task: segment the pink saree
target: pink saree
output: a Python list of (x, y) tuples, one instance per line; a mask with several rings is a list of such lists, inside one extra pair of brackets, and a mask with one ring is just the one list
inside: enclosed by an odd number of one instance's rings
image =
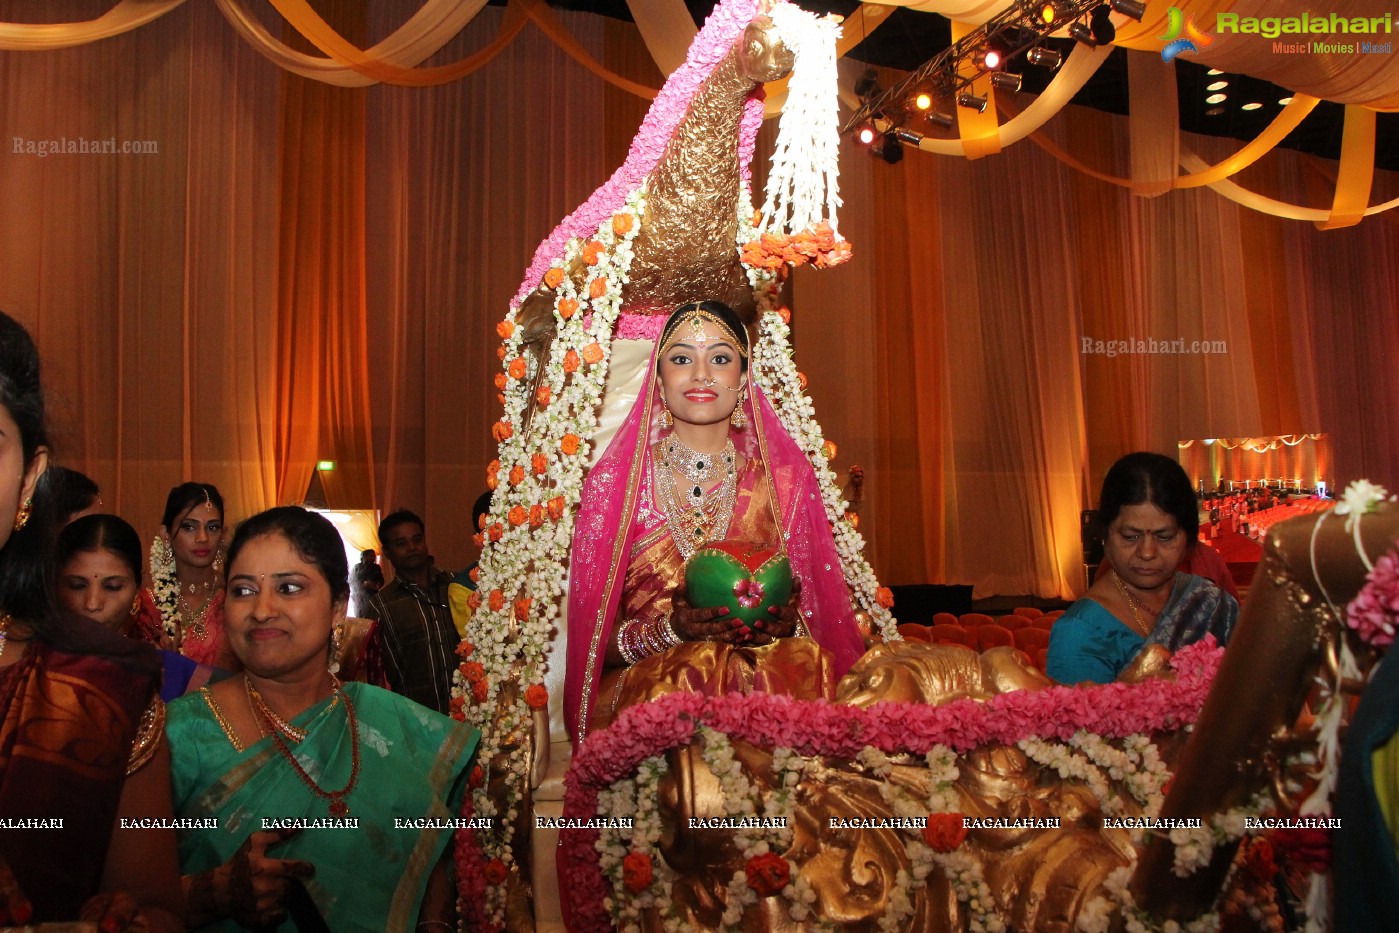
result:
[[(602, 697), (603, 663), (620, 610), (660, 612), (669, 607), (669, 592), (661, 593), (663, 582), (673, 592), (681, 571), (668, 530), (651, 494), (652, 448), (662, 435), (657, 422), (660, 410), (654, 379), (650, 377), (627, 419), (585, 481), (572, 543), (571, 581), (568, 598), (568, 661), (565, 680), (565, 713), (570, 739), (576, 744), (584, 738)], [(730, 432), (737, 450), (752, 462), (744, 472), (743, 501), (754, 508), (736, 506), (731, 536), (761, 531), (764, 522), (757, 512), (768, 511), (767, 529), (779, 532), (796, 577), (801, 581), (800, 612), (813, 639), (833, 657), (835, 678), (843, 674), (864, 651), (812, 466), (784, 429), (760, 390), (751, 380), (744, 405), (750, 426)], [(754, 486), (765, 482), (766, 494)]]

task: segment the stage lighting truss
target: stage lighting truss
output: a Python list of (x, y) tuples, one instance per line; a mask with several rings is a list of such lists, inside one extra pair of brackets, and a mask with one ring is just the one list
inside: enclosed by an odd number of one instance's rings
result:
[(947, 130), (955, 124), (952, 103), (982, 112), (987, 105), (985, 98), (970, 91), (972, 83), (989, 74), (996, 89), (1013, 92), (1020, 89), (1021, 76), (1006, 70), (1008, 62), (1022, 54), (1027, 64), (1053, 70), (1062, 62), (1062, 53), (1046, 45), (1049, 35), (1067, 33), (1087, 45), (1097, 44), (1090, 23), (1096, 9), (1100, 30), (1107, 9), (1139, 21), (1146, 5), (1140, 0), (1061, 0), (1016, 0), (1011, 6), (975, 29), (886, 89), (881, 88), (870, 71), (855, 89), (862, 103), (841, 129), (842, 136), (869, 125), (898, 139), (898, 132), (906, 123), (922, 121)]

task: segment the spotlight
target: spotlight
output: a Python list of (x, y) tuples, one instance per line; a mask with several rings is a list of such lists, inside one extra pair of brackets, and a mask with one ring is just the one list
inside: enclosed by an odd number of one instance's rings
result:
[(1001, 63), (1001, 53), (993, 47), (984, 52), (983, 63), (986, 69), (991, 70), (997, 69)]
[(897, 164), (903, 157), (903, 149), (895, 132), (886, 132), (883, 137), (880, 155), (889, 165)]
[(986, 69), (993, 71), (1001, 67), (1016, 49), (1010, 31), (999, 31), (994, 35), (988, 35), (986, 48), (982, 60)]
[(1090, 48), (1096, 47), (1097, 43), (1090, 27), (1086, 24), (1080, 21), (1072, 24), (1069, 29), (1069, 35), (1078, 42)]
[(1286, 96), (1278, 100), (1278, 104), (1285, 106), (1292, 102), (1292, 96)]
[(1027, 61), (1032, 65), (1046, 68), (1050, 70), (1057, 69), (1062, 61), (1062, 56), (1057, 50), (1044, 47), (1036, 47), (1029, 50), (1026, 57)]
[(932, 105), (932, 97), (928, 92), (924, 91), (919, 93), (915, 98), (914, 103), (916, 108), (921, 111), (926, 111), (930, 109)]
[(986, 97), (964, 92), (958, 96), (958, 104), (963, 107), (974, 110), (979, 113), (984, 113), (988, 105), (988, 101)]
[(938, 111), (929, 115), (927, 119), (931, 123), (945, 129), (949, 129), (954, 125), (955, 119), (953, 115), (944, 111)]
[(860, 128), (857, 135), (859, 142), (865, 145), (869, 145), (873, 143), (876, 134), (872, 126), (866, 125)]
[(1012, 92), (1017, 92), (1021, 89), (1022, 83), (1022, 76), (1008, 72), (999, 72), (991, 75), (991, 84), (997, 89)]
[(1226, 80), (1219, 80), (1207, 85), (1206, 91), (1217, 91), (1222, 90), (1228, 86), (1229, 82)]
[(919, 145), (924, 138), (923, 134), (902, 128), (896, 131), (895, 135), (899, 141), (906, 142), (915, 147)]
[(1244, 105), (1240, 108), (1244, 111), (1252, 111), (1261, 109), (1262, 104), (1257, 102), (1251, 102)]
[(1058, 11), (1056, 5), (1051, 2), (1044, 2), (1039, 9), (1039, 20), (1046, 25), (1052, 25), (1058, 20)]
[(1102, 45), (1111, 44), (1115, 38), (1115, 27), (1111, 20), (1109, 7), (1105, 4), (1099, 4), (1092, 11), (1090, 15), (1090, 27), (1097, 43)]
[(1205, 102), (1208, 104), (1218, 104), (1223, 102), (1227, 99), (1227, 95), (1223, 93), (1216, 93), (1206, 97)]
[(1113, 11), (1130, 18), (1137, 22), (1141, 22), (1146, 11), (1146, 3), (1141, 0), (1110, 0), (1110, 4)]

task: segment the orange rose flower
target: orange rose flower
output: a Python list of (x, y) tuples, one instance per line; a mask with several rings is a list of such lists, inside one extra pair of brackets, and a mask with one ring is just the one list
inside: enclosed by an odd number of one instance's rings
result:
[(492, 885), (499, 885), (503, 883), (508, 876), (508, 869), (504, 863), (499, 859), (491, 859), (487, 864), (484, 871), (484, 875), (488, 883)]
[(502, 391), (507, 388), (508, 383), (508, 379), (505, 373), (499, 372), (494, 375), (494, 383), (497, 389)]
[(522, 597), (514, 601), (513, 607), (516, 620), (522, 622), (526, 621), (532, 604), (532, 599), (528, 597)]
[(492, 436), (497, 442), (502, 443), (513, 435), (513, 428), (509, 422), (503, 420), (495, 423), (492, 428)]
[(497, 393), (497, 403), (502, 406), (504, 406), (506, 402), (506, 398), (504, 393)]
[(837, 445), (833, 442), (828, 440), (823, 443), (822, 452), (828, 461), (835, 459), (837, 452)]
[(802, 391), (805, 391), (808, 385), (808, 378), (803, 372), (797, 372), (799, 386)]
[(598, 363), (602, 360), (604, 355), (602, 349), (598, 343), (594, 342), (586, 346), (583, 350), (583, 360), (590, 365), (594, 365)]
[(487, 476), (486, 484), (489, 490), (493, 492), (497, 489), (499, 482), (498, 476), (493, 473)]
[(876, 591), (875, 597), (877, 604), (886, 609), (891, 609), (894, 604), (894, 597), (891, 589), (887, 587), (879, 587)]
[(464, 721), (465, 713), (465, 699), (459, 696), (451, 698), (449, 705), (450, 715), (459, 721)]
[(790, 883), (790, 866), (786, 859), (772, 852), (750, 857), (745, 867), (748, 885), (761, 897), (768, 897), (779, 893)]
[(603, 297), (606, 293), (608, 285), (606, 280), (603, 276), (598, 276), (591, 281), (589, 288), (589, 295), (591, 299), (597, 299)]
[(547, 457), (542, 453), (535, 453), (532, 457), (532, 468), (535, 475), (542, 476), (547, 472), (548, 466)]
[(459, 657), (465, 658), (474, 653), (475, 647), (472, 643), (462, 640), (454, 650)]
[(645, 854), (633, 851), (624, 857), (622, 865), (624, 885), (628, 891), (635, 894), (644, 891), (650, 886), (653, 876), (653, 868), (651, 859)]
[(489, 596), (488, 604), (491, 611), (498, 612), (502, 610), (505, 604), (505, 598), (503, 592), (498, 588), (492, 590)]
[[(479, 565), (473, 567), (469, 572), (469, 578), (474, 582), (479, 583), (479, 578), (480, 570)], [(483, 523), (485, 518), (483, 515), (482, 519)]]
[(494, 543), (499, 541), (503, 535), (504, 528), (502, 524), (497, 522), (490, 525), (487, 531), (490, 541)]
[(563, 517), (565, 506), (565, 500), (563, 496), (557, 496), (550, 499), (547, 505), (548, 513), (551, 519), (557, 521)]
[(935, 851), (941, 853), (950, 853), (961, 845), (968, 833), (961, 813), (938, 813), (928, 815), (926, 825), (922, 831), (924, 842)]
[(528, 687), (525, 693), (525, 700), (528, 706), (532, 709), (541, 709), (547, 706), (549, 697), (547, 689), (541, 684), (536, 683)]
[(493, 460), (488, 464), (487, 471), (488, 475), (494, 475), (498, 473), (502, 466), (501, 462), (498, 458)]
[(482, 533), (477, 533), (472, 535), (471, 539), (474, 545), (478, 548), (482, 548), (485, 542)]
[(460, 666), (460, 670), (464, 678), (473, 685), (485, 677), (485, 673), (483, 665), (478, 662), (471, 661), (465, 663)]
[(845, 518), (852, 528), (858, 530), (859, 526), (859, 514), (852, 512), (845, 512)]
[(527, 375), (528, 369), (527, 361), (522, 357), (516, 357), (509, 363), (508, 370), (510, 377), (517, 380), (523, 379)]
[(578, 353), (574, 349), (569, 349), (564, 356), (563, 367), (566, 373), (572, 373), (577, 372), (581, 365), (581, 361)]
[(603, 244), (596, 240), (592, 240), (585, 244), (582, 251), (582, 255), (586, 263), (591, 266), (597, 265), (603, 250)]
[(506, 355), (506, 349), (503, 345), (497, 348), (497, 355), (499, 360), (503, 361)]
[(468, 605), (474, 613), (480, 607), (482, 598), (479, 592), (473, 591), (468, 597)]
[(560, 442), (560, 449), (566, 455), (573, 455), (578, 452), (580, 444), (580, 438), (571, 433), (566, 433)]
[(503, 340), (508, 339), (512, 336), (515, 328), (513, 322), (506, 320), (502, 320), (496, 326), (496, 330), (498, 334)]
[(487, 700), (488, 694), (488, 683), (483, 679), (472, 684), (472, 696), (477, 703), (483, 703)]
[(512, 486), (517, 486), (524, 480), (524, 470), (520, 465), (516, 464), (511, 469), (509, 473), (509, 481)]
[(563, 269), (556, 267), (551, 267), (545, 274), (543, 280), (546, 287), (550, 289), (556, 289), (562, 283), (564, 276)]
[(558, 304), (558, 311), (561, 317), (565, 320), (569, 320), (577, 311), (579, 307), (578, 301), (572, 298), (561, 298)]
[(469, 779), (469, 783), (472, 788), (479, 787), (484, 783), (484, 772), (480, 765), (473, 766)]
[(784, 306), (778, 308), (778, 314), (784, 324), (790, 324), (791, 318), (791, 313), (790, 309)]
[(619, 236), (623, 236), (631, 230), (634, 224), (634, 219), (631, 214), (624, 212), (619, 212), (612, 217), (612, 228), (615, 235)]
[(528, 518), (527, 510), (522, 506), (517, 505), (511, 508), (507, 516), (509, 523), (513, 526), (518, 526), (524, 523)]
[(539, 406), (543, 407), (549, 405), (551, 398), (551, 388), (547, 385), (541, 385), (536, 393), (536, 400)]
[(543, 524), (544, 510), (542, 506), (538, 504), (532, 504), (529, 509), (529, 522), (532, 528), (538, 528)]

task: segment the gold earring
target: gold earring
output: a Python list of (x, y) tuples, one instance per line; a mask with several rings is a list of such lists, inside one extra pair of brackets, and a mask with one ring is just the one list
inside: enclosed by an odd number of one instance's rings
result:
[(134, 618), (139, 617), (141, 609), (141, 601), (139, 589), (133, 599), (130, 611), (130, 615)]
[(659, 418), (659, 423), (661, 428), (666, 429), (673, 427), (674, 419), (663, 395), (660, 398), (663, 410)]
[(32, 513), (32, 499), (26, 499), (14, 519), (13, 530), (17, 532), (23, 530), (30, 518)]
[(736, 430), (744, 430), (748, 424), (748, 419), (743, 409), (743, 405), (746, 393), (746, 387), (740, 390), (737, 403), (731, 415), (730, 420), (731, 426)]

